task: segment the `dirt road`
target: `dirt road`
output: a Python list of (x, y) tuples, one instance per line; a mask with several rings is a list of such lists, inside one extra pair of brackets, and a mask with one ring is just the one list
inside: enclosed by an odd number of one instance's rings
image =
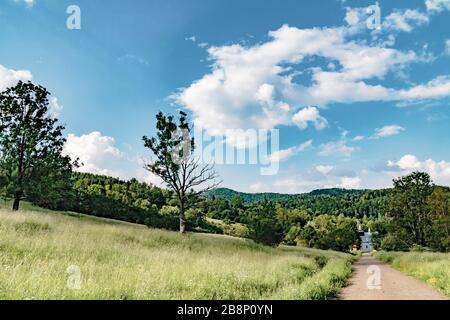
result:
[(386, 264), (376, 259), (369, 255), (364, 255), (354, 266), (354, 273), (350, 281), (350, 285), (342, 290), (339, 296), (339, 300), (446, 300), (446, 297), (426, 284), (402, 273), (392, 268)]

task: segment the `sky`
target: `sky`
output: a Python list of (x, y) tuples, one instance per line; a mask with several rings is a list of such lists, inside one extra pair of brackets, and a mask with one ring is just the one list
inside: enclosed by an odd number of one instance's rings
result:
[[(22, 80), (45, 86), (52, 94), (50, 102), (51, 113), (66, 125), (65, 153), (80, 160), (84, 165), (78, 170), (128, 179), (134, 177), (149, 183), (160, 184), (158, 179), (143, 169), (145, 162), (151, 160), (151, 153), (143, 147), (142, 136), (155, 134), (155, 114), (159, 111), (175, 114), (180, 110), (187, 112), (198, 130), (217, 139), (226, 135), (224, 146), (250, 154), (261, 151), (263, 143), (269, 145), (268, 154), (260, 154), (257, 161), (217, 163), (216, 168), (223, 181), (222, 186), (245, 192), (303, 193), (322, 188), (344, 188), (371, 189), (391, 187), (393, 178), (418, 170), (428, 172), (437, 184), (450, 186), (450, 19), (450, 0), (405, 0), (391, 1), (337, 0), (300, 1), (292, 0), (188, 0), (1, 0), (0, 5), (0, 91)], [(249, 139), (246, 145), (236, 132), (278, 132), (261, 139)], [(268, 159), (277, 162), (276, 170), (269, 174), (262, 173)]]

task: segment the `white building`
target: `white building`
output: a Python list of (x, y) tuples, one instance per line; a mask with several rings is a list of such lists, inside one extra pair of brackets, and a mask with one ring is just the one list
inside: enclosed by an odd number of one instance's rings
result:
[(372, 235), (370, 228), (368, 232), (360, 231), (359, 230), (359, 234), (361, 239), (361, 250), (363, 253), (372, 252), (374, 249), (372, 242), (371, 243)]

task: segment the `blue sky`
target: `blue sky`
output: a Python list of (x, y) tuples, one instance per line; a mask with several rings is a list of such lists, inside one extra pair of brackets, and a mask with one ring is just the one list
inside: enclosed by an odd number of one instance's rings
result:
[[(154, 134), (154, 114), (160, 110), (173, 113), (182, 108), (208, 133), (222, 135), (229, 129), (279, 129), (279, 173), (271, 176), (261, 176), (261, 165), (218, 165), (217, 169), (224, 181), (222, 186), (250, 192), (269, 191), (294, 193), (329, 187), (376, 188), (389, 186), (393, 177), (416, 170), (428, 171), (437, 183), (450, 185), (450, 150), (448, 146), (450, 111), (450, 0), (378, 1), (382, 19), (378, 30), (367, 26), (376, 12), (368, 9), (375, 1), (328, 0), (314, 1), (260, 1), (162, 0), (158, 1), (80, 0), (5, 0), (0, 3), (0, 90), (20, 80), (32, 80), (47, 87), (53, 95), (52, 110), (66, 124), (68, 139), (65, 152), (81, 158), (85, 171), (158, 182), (142, 169), (142, 162), (151, 156), (142, 146), (141, 136)], [(71, 30), (66, 27), (67, 8), (75, 4), (81, 9), (81, 30)]]

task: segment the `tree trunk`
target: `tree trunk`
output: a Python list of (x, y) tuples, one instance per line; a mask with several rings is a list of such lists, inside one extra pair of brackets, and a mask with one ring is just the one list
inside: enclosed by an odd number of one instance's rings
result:
[(18, 211), (19, 209), (21, 198), (22, 200), (23, 192), (24, 168), (24, 150), (25, 136), (22, 136), (21, 142), (19, 150), (18, 173), (18, 178), (14, 199), (12, 211)]
[(18, 211), (19, 209), (20, 203), (22, 196), (22, 191), (16, 191), (15, 194), (14, 199), (13, 206), (12, 210), (14, 211)]
[(182, 215), (181, 213), (179, 217), (180, 219), (180, 233), (183, 234), (185, 233), (186, 227), (186, 222), (185, 218), (184, 213)]
[(186, 226), (185, 209), (185, 205), (184, 200), (182, 195), (179, 200), (180, 202), (180, 208), (179, 206), (180, 212), (179, 216), (180, 224), (180, 233), (183, 234), (184, 234), (186, 230)]

